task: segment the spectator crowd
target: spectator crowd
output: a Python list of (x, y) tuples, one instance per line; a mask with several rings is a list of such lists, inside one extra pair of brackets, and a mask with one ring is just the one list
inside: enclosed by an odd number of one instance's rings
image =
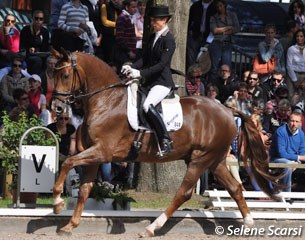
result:
[[(205, 96), (216, 102), (239, 110), (250, 116), (256, 126), (271, 157), (270, 162), (301, 163), (305, 160), (305, 139), (304, 135), (305, 125), (304, 102), (305, 78), (305, 26), (304, 5), (302, 0), (295, 0), (290, 3), (288, 14), (290, 19), (287, 23), (287, 33), (282, 36), (277, 35), (277, 29), (272, 23), (265, 25), (265, 39), (257, 44), (257, 54), (250, 69), (243, 69), (243, 75), (239, 76), (233, 71), (232, 52), (234, 35), (240, 31), (240, 25), (236, 13), (229, 11), (226, 0), (197, 0), (190, 7), (189, 14), (186, 55), (186, 72), (185, 87), (187, 95)], [(32, 23), (26, 26), (20, 32), (15, 28), (16, 16), (9, 14), (5, 17), (0, 29), (0, 79), (1, 117), (4, 110), (9, 111), (13, 118), (17, 116), (19, 111), (26, 111), (29, 117), (35, 114), (42, 119), (43, 125), (62, 136), (60, 152), (64, 157), (76, 153), (75, 142), (76, 131), (82, 121), (81, 103), (74, 103), (71, 111), (67, 109), (60, 114), (52, 112), (52, 93), (54, 86), (54, 71), (57, 59), (50, 54), (51, 47), (57, 50), (81, 51), (96, 55), (120, 74), (123, 63), (132, 63), (142, 57), (142, 42), (146, 0), (51, 0), (50, 24), (46, 23), (43, 9), (34, 11), (32, 15)], [(100, 165), (100, 178), (110, 182), (114, 179), (113, 172), (119, 173), (120, 179), (126, 187), (133, 187), (134, 166), (126, 163), (112, 165), (109, 163)], [(228, 161), (238, 161), (237, 152), (232, 142), (232, 147), (228, 154)], [(282, 183), (291, 184), (293, 169), (289, 168)], [(231, 168), (237, 180), (242, 183), (235, 169)], [(284, 191), (292, 191), (289, 187)], [(255, 183), (251, 183), (255, 189)]]

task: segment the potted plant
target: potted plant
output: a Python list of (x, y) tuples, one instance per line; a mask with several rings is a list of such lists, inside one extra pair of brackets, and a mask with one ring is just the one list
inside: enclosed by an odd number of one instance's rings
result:
[[(85, 209), (88, 210), (130, 210), (130, 203), (136, 201), (132, 197), (128, 196), (128, 193), (124, 191), (117, 186), (115, 186), (107, 182), (96, 182), (93, 186), (89, 197), (86, 202)], [(75, 198), (68, 198), (68, 202), (67, 207), (69, 209), (74, 209), (77, 199)]]
[[(18, 119), (12, 120), (9, 115), (9, 114), (5, 112), (3, 118), (3, 127), (0, 136), (0, 140), (1, 144), (0, 149), (0, 156), (2, 164), (2, 168), (6, 171), (6, 173), (12, 175), (12, 181), (10, 185), (12, 192), (17, 189), (18, 171), (19, 145), (20, 140), (25, 131), (30, 128), (36, 126), (41, 126), (41, 121), (35, 115), (29, 119), (24, 111), (20, 113)], [(22, 144), (30, 145), (34, 145), (49, 146), (55, 145), (55, 140), (51, 137), (47, 138), (44, 129), (38, 129), (31, 132), (24, 140)], [(26, 203), (21, 197), (21, 202)], [(22, 195), (27, 195), (26, 193)], [(37, 193), (36, 196), (37, 199)]]

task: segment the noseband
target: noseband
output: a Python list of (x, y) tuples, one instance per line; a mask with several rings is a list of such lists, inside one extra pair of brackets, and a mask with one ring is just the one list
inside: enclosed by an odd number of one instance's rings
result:
[[(75, 90), (75, 87), (77, 79), (76, 79), (77, 77), (80, 82), (80, 76), (77, 67), (77, 65), (75, 56), (72, 52), (70, 56), (71, 60), (71, 64), (67, 64), (59, 67), (56, 67), (55, 70), (60, 70), (68, 67), (72, 67), (73, 69), (73, 80), (71, 90), (68, 92), (64, 92), (56, 90), (53, 91), (53, 98), (58, 100), (65, 104), (70, 105), (76, 101), (78, 99), (80, 99), (84, 97), (91, 97), (97, 94), (107, 90), (110, 89), (117, 87), (125, 87), (130, 84), (130, 83), (129, 79), (126, 79), (117, 83), (113, 84), (102, 89), (98, 90), (88, 93), (84, 93), (80, 90)], [(59, 96), (65, 97), (65, 99), (60, 98)]]

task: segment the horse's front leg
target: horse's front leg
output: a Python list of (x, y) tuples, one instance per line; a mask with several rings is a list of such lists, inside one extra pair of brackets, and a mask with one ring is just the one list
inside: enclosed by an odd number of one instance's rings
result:
[(73, 167), (73, 158), (75, 157), (68, 157), (64, 162), (61, 167), (60, 173), (58, 178), (53, 188), (53, 211), (55, 214), (59, 214), (62, 210), (64, 206), (64, 199), (61, 198), (61, 194), (63, 191), (64, 186), (64, 182), (68, 173)]
[(72, 216), (68, 224), (66, 225), (58, 231), (59, 236), (60, 235), (71, 235), (73, 229), (79, 226), (81, 217), (86, 201), (88, 198), (90, 194), (93, 184), (93, 182), (97, 174), (98, 165), (94, 165), (90, 166), (85, 166), (82, 168), (84, 172), (83, 173), (84, 179), (82, 179), (82, 182), (79, 191), (78, 200)]
[(87, 165), (97, 163), (101, 161), (100, 159), (97, 159), (93, 156), (96, 156), (97, 149), (96, 147), (92, 147), (78, 154), (71, 157), (67, 158), (63, 164), (62, 163), (60, 174), (53, 188), (53, 211), (55, 214), (59, 214), (63, 208), (64, 206), (64, 201), (61, 197), (61, 193), (63, 192), (64, 184), (65, 179), (68, 173), (73, 167), (81, 165)]

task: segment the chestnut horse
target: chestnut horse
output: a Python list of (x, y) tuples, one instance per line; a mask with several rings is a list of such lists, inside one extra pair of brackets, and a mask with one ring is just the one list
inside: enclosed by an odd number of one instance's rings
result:
[[(60, 212), (64, 205), (64, 200), (60, 197), (63, 190), (64, 181), (68, 173), (73, 167), (81, 165), (85, 168), (84, 178), (81, 184), (77, 205), (68, 224), (59, 230), (60, 233), (71, 234), (73, 229), (79, 225), (82, 212), (96, 175), (99, 164), (114, 161), (124, 161), (137, 134), (128, 124), (126, 111), (127, 105), (127, 92), (126, 85), (119, 78), (112, 68), (94, 56), (83, 53), (71, 53), (64, 52), (62, 55), (53, 50), (53, 54), (59, 58), (56, 68), (54, 97), (59, 101), (69, 103), (76, 98), (82, 99), (84, 106), (85, 118), (79, 139), (83, 148), (83, 151), (66, 159), (62, 165), (61, 171), (53, 189), (53, 209), (56, 214)], [(145, 235), (154, 236), (154, 231), (162, 227), (168, 219), (184, 202), (190, 199), (196, 182), (206, 169), (210, 170), (224, 186), (238, 205), (246, 224), (250, 226), (254, 223), (242, 194), (242, 187), (232, 176), (226, 167), (225, 160), (229, 148), (237, 132), (234, 119), (234, 114), (240, 117), (243, 121), (240, 133), (240, 146), (243, 150), (240, 158), (246, 162), (251, 159), (252, 171), (260, 187), (270, 196), (275, 198), (268, 181), (272, 178), (268, 174), (268, 156), (257, 130), (250, 119), (239, 111), (234, 111), (205, 97), (181, 97), (184, 121), (182, 128), (174, 132), (170, 132), (170, 136), (173, 141), (174, 150), (161, 159), (156, 154), (158, 150), (155, 138), (153, 133), (145, 133), (138, 157), (135, 161), (156, 163), (172, 161), (179, 159), (184, 159), (187, 165), (187, 170), (181, 185), (169, 207), (155, 221), (145, 228)]]

